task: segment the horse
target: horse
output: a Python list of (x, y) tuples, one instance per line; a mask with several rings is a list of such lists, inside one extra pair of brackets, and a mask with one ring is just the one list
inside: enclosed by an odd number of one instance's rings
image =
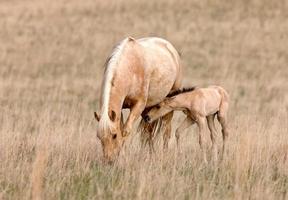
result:
[[(122, 148), (125, 141), (131, 132), (135, 121), (140, 118), (141, 114), (146, 112), (153, 106), (159, 103), (170, 93), (180, 88), (182, 80), (182, 66), (180, 62), (180, 56), (172, 44), (162, 38), (152, 37), (137, 39), (131, 37), (127, 37), (118, 44), (113, 50), (111, 54), (106, 61), (101, 89), (100, 114), (94, 113), (94, 117), (99, 123), (97, 127), (97, 136), (100, 140), (102, 145), (104, 160), (112, 163), (117, 158), (119, 153)], [(168, 139), (170, 138), (171, 126), (171, 120), (174, 112), (170, 112), (162, 119), (166, 127), (164, 134), (164, 146), (168, 146)], [(122, 109), (130, 109), (130, 112), (125, 123), (123, 122)], [(146, 122), (142, 120), (140, 124), (145, 128)], [(147, 130), (150, 134), (155, 128)], [(158, 125), (155, 122), (153, 126)]]
[(206, 120), (207, 120), (208, 126), (210, 133), (210, 137), (212, 141), (212, 148), (214, 151), (214, 157), (217, 161), (217, 152), (218, 154), (217, 146), (215, 143), (216, 134), (216, 130), (214, 122), (214, 119), (216, 115), (218, 120), (221, 125), (222, 129), (222, 134), (223, 142), (222, 151), (224, 154), (225, 142), (228, 135), (227, 118), (227, 114), (229, 103), (229, 96), (226, 90), (219, 86), (210, 86), (206, 88), (200, 88), (194, 87), (177, 90), (170, 94), (160, 103), (156, 105), (144, 116), (144, 120), (149, 123), (150, 123), (162, 116), (172, 111), (179, 110), (184, 112), (186, 116), (185, 120), (181, 124), (176, 130), (175, 137), (176, 137), (177, 147), (179, 147), (179, 142), (180, 134), (187, 128), (195, 123), (197, 124), (199, 132), (199, 143), (201, 148), (203, 152), (203, 158), (205, 163), (207, 160), (203, 142), (203, 132)]

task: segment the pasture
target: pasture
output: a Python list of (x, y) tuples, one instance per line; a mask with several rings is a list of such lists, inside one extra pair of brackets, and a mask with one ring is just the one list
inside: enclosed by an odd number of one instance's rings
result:
[[(42, 1), (30, 0), (1, 0), (0, 6), (0, 199), (199, 199), (288, 199), (288, 193), (288, 12), (288, 3), (284, 0), (275, 1), (257, 0), (214, 1), (210, 0), (154, 0), (148, 1), (126, 0), (88, 0), (84, 1), (76, 0)], [(167, 152), (162, 152), (162, 135), (157, 139), (156, 154), (150, 157), (147, 149), (141, 150), (136, 129), (127, 141), (117, 163), (112, 166), (102, 165), (102, 151), (100, 143), (96, 136), (96, 123), (92, 113), (99, 108), (100, 87), (103, 71), (103, 65), (115, 44), (130, 35), (136, 38), (151, 36), (163, 37), (172, 43), (181, 54), (182, 63), (185, 67), (184, 86), (191, 85), (205, 86), (215, 84), (223, 86), (230, 93), (230, 105), (228, 119), (231, 128), (226, 148), (227, 155), (222, 162), (217, 164), (203, 163), (195, 125), (181, 135), (181, 153), (176, 152), (175, 129), (186, 116), (178, 112), (173, 118), (173, 131)], [(221, 133), (218, 125), (218, 135), (217, 140), (221, 146)]]

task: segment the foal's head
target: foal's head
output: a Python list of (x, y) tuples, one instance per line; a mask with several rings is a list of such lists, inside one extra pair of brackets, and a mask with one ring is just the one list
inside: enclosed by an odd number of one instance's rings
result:
[(163, 116), (173, 110), (172, 105), (173, 104), (178, 103), (175, 100), (176, 97), (181, 94), (190, 92), (195, 90), (197, 88), (195, 87), (185, 87), (187, 88), (183, 88), (176, 90), (169, 94), (167, 96), (162, 102), (152, 107), (148, 113), (144, 116), (144, 119), (145, 121), (150, 123), (159, 118)]
[(102, 145), (103, 153), (104, 157), (104, 161), (109, 163), (109, 164), (113, 163), (113, 162), (118, 155), (122, 146), (124, 143), (125, 139), (126, 138), (122, 136), (123, 125), (123, 121), (122, 116), (117, 117), (115, 111), (111, 111), (110, 113), (109, 111), (109, 117), (108, 121), (105, 120), (98, 116), (96, 112), (94, 112), (94, 116), (95, 118), (99, 123), (97, 127), (97, 136), (100, 140)]
[(172, 98), (166, 98), (165, 100), (160, 103), (152, 107), (150, 110), (144, 117), (145, 122), (151, 123), (162, 116), (168, 113), (172, 110), (170, 106), (169, 107), (169, 103), (171, 99)]

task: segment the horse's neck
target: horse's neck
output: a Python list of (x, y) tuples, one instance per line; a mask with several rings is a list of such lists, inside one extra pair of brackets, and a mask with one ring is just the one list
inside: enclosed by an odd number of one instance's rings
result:
[[(121, 117), (121, 111), (124, 100), (127, 95), (130, 86), (130, 82), (129, 78), (127, 79), (130, 70), (128, 66), (132, 65), (131, 64), (129, 59), (132, 54), (133, 52), (133, 48), (130, 48), (126, 42), (120, 45), (117, 50), (114, 50), (113, 54), (110, 60), (106, 69), (104, 82), (103, 85), (106, 88), (103, 88), (102, 100), (102, 108), (103, 114), (109, 114), (109, 112), (113, 110), (117, 114), (117, 119)], [(125, 51), (124, 49), (125, 46)]]
[[(110, 97), (110, 101), (109, 103), (110, 109), (115, 111), (117, 115), (118, 114), (121, 113), (122, 106), (123, 102), (124, 94), (121, 94), (121, 89), (119, 88), (114, 88), (114, 86), (111, 90)], [(120, 89), (120, 93), (119, 91)]]

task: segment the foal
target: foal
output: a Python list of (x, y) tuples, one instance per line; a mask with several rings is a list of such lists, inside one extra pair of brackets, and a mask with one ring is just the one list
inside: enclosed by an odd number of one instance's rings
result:
[(205, 149), (204, 148), (203, 133), (205, 125), (207, 118), (208, 127), (210, 132), (210, 136), (212, 141), (212, 148), (214, 151), (215, 159), (217, 159), (217, 146), (215, 143), (216, 134), (216, 130), (214, 120), (215, 115), (217, 115), (217, 118), (222, 127), (222, 134), (223, 140), (222, 153), (224, 153), (225, 144), (225, 140), (228, 135), (227, 126), (227, 120), (228, 102), (229, 98), (228, 94), (222, 87), (218, 86), (210, 86), (206, 88), (183, 88), (182, 90), (178, 90), (168, 95), (163, 101), (152, 108), (147, 114), (144, 118), (147, 122), (151, 123), (158, 118), (173, 110), (179, 110), (183, 111), (186, 115), (185, 119), (182, 123), (176, 130), (175, 137), (176, 135), (177, 146), (179, 146), (179, 141), (180, 133), (193, 124), (196, 123), (198, 127), (199, 131), (199, 143), (201, 148), (203, 152), (204, 162), (207, 162)]

